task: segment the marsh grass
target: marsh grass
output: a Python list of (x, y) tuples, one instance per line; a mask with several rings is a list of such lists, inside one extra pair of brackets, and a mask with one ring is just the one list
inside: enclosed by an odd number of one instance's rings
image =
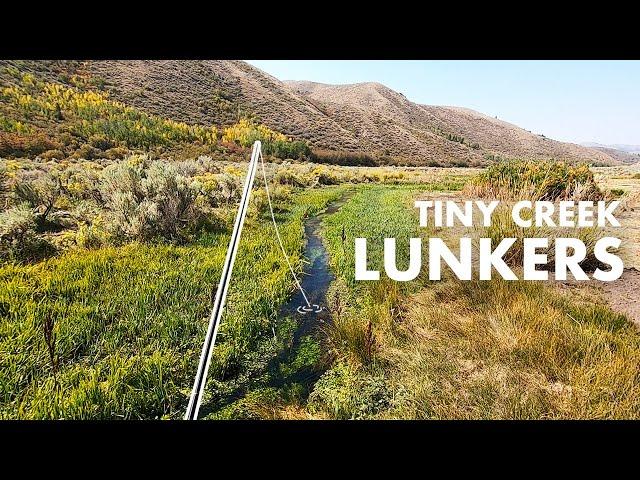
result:
[(464, 188), (464, 195), (502, 200), (499, 207), (493, 212), (491, 226), (475, 228), (476, 237), (492, 238), (492, 245), (498, 245), (504, 238), (516, 238), (516, 242), (509, 250), (504, 258), (506, 263), (513, 266), (522, 266), (524, 251), (523, 238), (549, 238), (549, 247), (538, 251), (546, 254), (549, 268), (553, 269), (555, 254), (553, 243), (556, 238), (577, 238), (585, 244), (587, 251), (586, 257), (580, 264), (582, 268), (591, 271), (600, 265), (594, 254), (595, 243), (603, 236), (602, 229), (594, 228), (534, 226), (525, 228), (517, 225), (510, 214), (515, 201), (528, 200), (532, 202), (545, 201), (560, 202), (560, 200), (587, 201), (599, 201), (608, 197), (597, 184), (594, 174), (587, 164), (570, 165), (565, 162), (553, 161), (538, 162), (519, 160), (513, 160), (495, 163), (471, 179)]
[(475, 238), (490, 238), (494, 249), (504, 238), (515, 238), (516, 242), (511, 246), (503, 258), (506, 263), (511, 266), (522, 266), (524, 258), (524, 238), (548, 238), (548, 247), (537, 249), (537, 253), (547, 254), (547, 268), (553, 270), (555, 266), (555, 253), (554, 242), (556, 238), (576, 238), (583, 242), (586, 248), (586, 257), (579, 264), (586, 271), (593, 271), (602, 264), (595, 258), (594, 249), (598, 240), (604, 236), (603, 230), (596, 227), (557, 227), (539, 226), (523, 227), (516, 224), (511, 214), (512, 203), (504, 202), (497, 207), (492, 216), (491, 226), (474, 228)]
[[(144, 418), (179, 417), (185, 407), (208, 319), (214, 290), (226, 252), (228, 233), (206, 234), (189, 246), (136, 243), (87, 251), (74, 251), (33, 265), (5, 264), (0, 269), (0, 418)], [(272, 225), (261, 215), (253, 213), (246, 226), (235, 267), (223, 322), (212, 362), (209, 398), (216, 397), (216, 386), (241, 377), (248, 366), (249, 352), (260, 351), (267, 355), (275, 355), (271, 326), (277, 317), (277, 309), (289, 295), (293, 287), (287, 267), (273, 238)], [(339, 188), (297, 192), (289, 203), (279, 205), (278, 214), (281, 235), (295, 265), (300, 269), (303, 240), (303, 218), (323, 208), (326, 203), (341, 193)]]
[[(308, 411), (315, 416), (332, 418), (529, 419), (555, 418), (574, 419), (640, 418), (640, 378), (637, 371), (640, 358), (640, 335), (627, 318), (612, 311), (589, 293), (564, 292), (547, 283), (518, 281), (459, 281), (446, 273), (442, 281), (430, 282), (422, 276), (406, 284), (391, 282), (355, 282), (352, 239), (357, 236), (370, 237), (369, 256), (373, 267), (381, 266), (382, 242), (374, 240), (386, 237), (406, 238), (416, 235), (417, 220), (411, 212), (412, 198), (421, 191), (419, 187), (383, 188), (369, 187), (360, 191), (339, 212), (325, 220), (325, 234), (337, 280), (332, 287), (333, 326), (329, 331), (328, 347), (334, 354), (334, 364), (317, 384), (309, 400)], [(376, 345), (369, 359), (364, 341), (370, 324)], [(343, 228), (349, 240), (345, 249), (340, 241)], [(494, 235), (501, 238), (505, 231), (499, 230)]]
[(637, 376), (637, 365), (640, 358), (640, 336), (624, 316), (613, 313), (606, 306), (595, 303), (580, 305), (542, 284), (496, 280), (488, 282), (463, 282), (449, 280), (433, 289), (426, 289), (408, 300), (412, 305), (397, 334), (389, 339), (383, 350), (393, 384), (400, 385), (409, 392), (404, 401), (385, 414), (393, 417), (410, 418), (639, 418), (640, 404), (637, 398), (640, 387)]
[(471, 196), (477, 196), (505, 200), (511, 199), (556, 200), (601, 200), (604, 196), (597, 184), (593, 174), (588, 165), (583, 163), (574, 165), (559, 161), (543, 161), (511, 160), (498, 162), (491, 165), (479, 174), (466, 186), (465, 193)]

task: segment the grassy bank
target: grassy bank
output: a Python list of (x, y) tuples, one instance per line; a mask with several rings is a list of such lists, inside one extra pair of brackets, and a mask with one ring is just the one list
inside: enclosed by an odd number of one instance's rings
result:
[[(638, 363), (640, 359), (640, 335), (625, 317), (615, 313), (580, 290), (571, 290), (566, 294), (549, 284), (533, 282), (507, 282), (502, 280), (462, 282), (447, 276), (441, 282), (430, 282), (422, 276), (407, 284), (385, 281), (383, 276), (380, 282), (354, 282), (353, 237), (369, 237), (368, 251), (371, 267), (380, 267), (382, 263), (382, 237), (396, 237), (399, 243), (398, 254), (407, 255), (407, 239), (411, 236), (440, 236), (447, 232), (417, 231), (417, 215), (412, 208), (412, 200), (425, 186), (385, 187), (364, 188), (336, 214), (325, 221), (325, 235), (337, 277), (330, 296), (334, 323), (328, 330), (327, 347), (332, 353), (333, 364), (316, 385), (307, 407), (309, 414), (324, 418), (640, 418)], [(343, 230), (348, 239), (343, 245)]]
[[(6, 264), (0, 268), (0, 418), (152, 418), (181, 416), (187, 400), (228, 240), (228, 233), (204, 235), (188, 246), (137, 244), (71, 252), (31, 265)], [(275, 355), (280, 346), (270, 341), (277, 310), (292, 289), (290, 275), (273, 238), (273, 228), (264, 214), (259, 213), (254, 206), (244, 232), (228, 298), (228, 305), (211, 368), (210, 398), (219, 395), (225, 384), (242, 376), (248, 351), (262, 350), (263, 355)], [(322, 209), (326, 203), (340, 194), (340, 187), (300, 191), (277, 207), (282, 237), (294, 263), (300, 268), (304, 217)]]

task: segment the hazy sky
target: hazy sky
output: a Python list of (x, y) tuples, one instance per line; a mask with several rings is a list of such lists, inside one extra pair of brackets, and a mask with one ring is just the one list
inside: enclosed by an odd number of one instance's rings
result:
[(422, 104), (464, 106), (505, 120), (532, 131), (559, 140), (575, 142), (586, 142), (640, 144), (640, 61), (267, 61), (261, 60), (248, 62), (282, 80), (309, 80), (325, 83), (340, 84), (373, 81), (381, 83), (404, 94), (409, 100)]

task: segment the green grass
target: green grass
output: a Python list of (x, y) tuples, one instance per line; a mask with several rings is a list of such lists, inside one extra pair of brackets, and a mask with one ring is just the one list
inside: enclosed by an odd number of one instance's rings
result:
[[(400, 244), (406, 247), (406, 238), (417, 235), (430, 236), (428, 231), (417, 232), (418, 218), (411, 202), (419, 187), (372, 186), (362, 189), (337, 213), (324, 221), (326, 237), (336, 277), (328, 298), (334, 321), (327, 329), (327, 345), (336, 361), (315, 386), (307, 406), (308, 413), (321, 418), (364, 418), (443, 419), (640, 418), (640, 335), (627, 318), (612, 311), (588, 291), (580, 289), (564, 293), (552, 285), (538, 282), (476, 281), (459, 281), (446, 274), (442, 281), (430, 282), (422, 276), (406, 284), (382, 280), (378, 282), (354, 282), (353, 237), (368, 237), (371, 266), (380, 268), (382, 263), (382, 237), (397, 237)], [(341, 238), (343, 227), (348, 239), (343, 247)]]
[[(219, 234), (201, 238), (195, 245), (183, 246), (130, 244), (123, 247), (71, 252), (35, 265), (5, 265), (0, 267), (0, 418), (147, 418), (180, 417), (186, 404), (208, 320), (213, 295), (227, 247), (228, 235)], [(224, 317), (212, 363), (209, 398), (216, 397), (219, 386), (243, 376), (251, 352), (260, 351), (274, 356), (281, 347), (270, 340), (278, 308), (292, 291), (292, 280), (274, 239), (273, 228), (267, 218), (254, 212), (246, 225), (236, 262)], [(303, 239), (303, 218), (317, 212), (342, 192), (341, 187), (309, 190), (295, 194), (291, 203), (278, 205), (278, 219), (283, 240), (294, 264), (300, 270)], [(45, 340), (45, 325), (53, 321), (53, 355)], [(278, 332), (289, 327), (280, 324), (275, 326)]]
[[(416, 235), (419, 229), (416, 213), (412, 210), (412, 199), (418, 192), (425, 191), (425, 187), (413, 186), (398, 187), (385, 185), (375, 185), (362, 188), (337, 212), (324, 220), (326, 243), (331, 256), (332, 267), (337, 274), (344, 279), (351, 288), (356, 286), (354, 275), (354, 239), (358, 237), (368, 237), (369, 268), (383, 270), (383, 241), (385, 237), (396, 237), (398, 252), (408, 248), (409, 238)], [(345, 239), (344, 244), (341, 237), (344, 226)], [(405, 268), (406, 264), (399, 263), (398, 268)]]

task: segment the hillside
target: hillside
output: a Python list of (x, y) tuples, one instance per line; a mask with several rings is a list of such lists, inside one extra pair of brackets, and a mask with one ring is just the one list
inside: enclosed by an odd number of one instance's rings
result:
[(640, 145), (622, 144), (603, 144), (591, 142), (584, 142), (586, 143), (581, 143), (581, 145), (593, 148), (595, 147), (600, 148), (608, 148), (634, 154), (640, 154)]
[(286, 82), (293, 90), (309, 99), (344, 126), (356, 130), (361, 141), (370, 149), (383, 145), (401, 155), (417, 156), (428, 159), (459, 158), (473, 162), (492, 156), (505, 157), (518, 157), (538, 159), (551, 157), (573, 161), (587, 161), (600, 163), (617, 163), (616, 159), (606, 153), (578, 145), (554, 141), (511, 124), (465, 108), (420, 105), (409, 101), (402, 95), (380, 84), (368, 83), (349, 85), (328, 85), (311, 82)]
[(103, 91), (111, 98), (146, 114), (185, 124), (222, 127), (230, 125), (242, 118), (249, 117), (293, 138), (307, 141), (314, 149), (367, 154), (384, 163), (402, 163), (424, 165), (478, 165), (499, 157), (550, 158), (605, 164), (620, 164), (620, 158), (607, 152), (577, 145), (559, 142), (532, 133), (513, 125), (464, 108), (420, 105), (410, 101), (401, 94), (377, 83), (333, 86), (309, 82), (283, 82), (242, 61), (142, 61), (0, 61), (0, 80), (3, 85), (11, 84), (16, 77), (6, 74), (7, 69), (30, 74), (44, 81)]
[(609, 155), (625, 164), (634, 164), (640, 162), (640, 146), (636, 145), (626, 145), (622, 144), (606, 145), (595, 143), (582, 143), (581, 145), (597, 150), (601, 151)]
[(640, 162), (640, 153), (632, 153), (613, 148), (607, 147), (589, 147), (602, 152), (603, 152), (617, 160), (621, 163), (626, 164), (634, 164)]

